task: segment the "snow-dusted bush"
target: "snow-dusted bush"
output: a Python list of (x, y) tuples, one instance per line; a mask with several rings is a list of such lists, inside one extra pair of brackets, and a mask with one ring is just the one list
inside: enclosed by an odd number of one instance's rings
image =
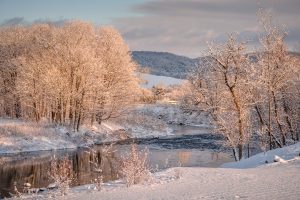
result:
[(58, 189), (62, 195), (66, 195), (69, 189), (71, 183), (74, 179), (72, 169), (72, 161), (67, 158), (63, 158), (65, 159), (58, 161), (55, 157), (51, 162), (51, 166), (49, 174), (50, 176), (53, 180), (55, 185)]
[(152, 104), (156, 102), (156, 100), (151, 90), (147, 89), (142, 89), (141, 91), (141, 95), (139, 99), (140, 102), (143, 103)]
[(176, 179), (180, 179), (183, 175), (181, 169), (179, 168), (175, 168), (174, 171), (174, 175)]
[(147, 150), (145, 150), (141, 152), (138, 151), (137, 146), (136, 144), (132, 144), (130, 153), (126, 156), (121, 158), (121, 173), (123, 177), (125, 182), (128, 187), (132, 185), (142, 183), (148, 180), (150, 176), (150, 171), (146, 163), (148, 157), (148, 153)]

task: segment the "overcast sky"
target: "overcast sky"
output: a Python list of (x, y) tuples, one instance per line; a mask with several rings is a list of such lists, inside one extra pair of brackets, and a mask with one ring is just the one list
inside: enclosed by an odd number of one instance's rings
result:
[(206, 41), (222, 41), (230, 32), (239, 33), (241, 38), (247, 40), (250, 44), (255, 45), (255, 39), (259, 30), (256, 14), (259, 8), (264, 8), (272, 11), (276, 19), (280, 24), (284, 24), (289, 33), (287, 40), (292, 49), (300, 40), (300, 0), (262, 0), (258, 1), (254, 0), (0, 0), (0, 24), (5, 25), (21, 23), (28, 23), (44, 21), (54, 21), (57, 23), (62, 23), (66, 20), (73, 19), (79, 19), (92, 22), (96, 25), (103, 25), (108, 24), (117, 27), (123, 35), (132, 50), (141, 50), (166, 51), (188, 56), (193, 57), (201, 56), (206, 45)]

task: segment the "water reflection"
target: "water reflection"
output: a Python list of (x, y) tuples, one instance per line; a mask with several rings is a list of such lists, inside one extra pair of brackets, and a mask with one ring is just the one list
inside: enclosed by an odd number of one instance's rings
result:
[(54, 156), (58, 159), (62, 159), (68, 157), (72, 162), (73, 174), (74, 180), (71, 185), (73, 186), (91, 183), (94, 178), (96, 173), (93, 169), (93, 162), (98, 161), (98, 165), (102, 167), (103, 173), (103, 180), (106, 181), (118, 179), (118, 158), (114, 151), (110, 152), (102, 152), (103, 148), (99, 147), (94, 147), (95, 156), (97, 156), (97, 159), (94, 159), (89, 149), (81, 149), (77, 151), (65, 152), (55, 152), (50, 156), (42, 156), (39, 158), (35, 156), (31, 158), (30, 155), (21, 160), (15, 161), (15, 160), (6, 162), (0, 166), (0, 188), (1, 198), (5, 197), (10, 196), (9, 193), (13, 193), (13, 187), (15, 182), (17, 187), (19, 191), (22, 191), (24, 183), (30, 183), (33, 188), (37, 188), (46, 187), (53, 182), (50, 178), (49, 174), (50, 168), (51, 160)]

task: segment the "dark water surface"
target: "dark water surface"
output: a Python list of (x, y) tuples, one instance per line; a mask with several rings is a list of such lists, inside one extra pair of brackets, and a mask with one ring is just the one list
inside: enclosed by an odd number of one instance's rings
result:
[[(91, 161), (95, 161), (95, 155), (99, 165), (102, 169), (104, 182), (119, 179), (119, 173), (120, 157), (129, 151), (132, 140), (126, 140), (115, 144), (112, 150), (108, 152), (104, 150), (108, 148), (103, 145), (96, 145), (90, 148), (83, 148), (74, 150), (48, 151), (23, 154), (16, 156), (0, 156), (0, 191), (0, 198), (8, 197), (9, 193), (13, 193), (13, 186), (15, 182), (19, 191), (22, 191), (24, 183), (30, 183), (33, 188), (38, 188), (47, 187), (52, 181), (49, 175), (51, 159), (55, 157), (58, 159), (68, 158), (72, 161), (73, 173), (75, 179), (72, 183), (72, 186), (87, 184), (91, 183), (96, 174), (93, 169), (93, 165)], [(190, 167), (198, 166), (205, 167), (216, 167), (222, 164), (233, 160), (231, 156), (222, 145), (223, 138), (221, 136), (209, 134), (203, 127), (177, 127), (174, 136), (160, 138), (144, 139), (136, 139), (134, 142), (138, 144), (138, 148), (142, 150), (146, 148), (149, 150), (148, 159), (148, 164), (153, 171), (177, 166)], [(94, 152), (94, 157), (90, 152)]]

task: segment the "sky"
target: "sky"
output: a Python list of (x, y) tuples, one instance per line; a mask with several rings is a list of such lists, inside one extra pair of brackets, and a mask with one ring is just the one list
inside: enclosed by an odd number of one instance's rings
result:
[(291, 50), (299, 45), (300, 37), (300, 0), (192, 0), (0, 0), (0, 23), (2, 26), (15, 24), (25, 24), (36, 23), (46, 21), (52, 21), (56, 23), (62, 23), (67, 20), (78, 19), (91, 22), (97, 26), (106, 25), (113, 25), (119, 30), (128, 44), (131, 50), (140, 50), (161, 51), (174, 53), (191, 57), (196, 57), (200, 56), (204, 53), (208, 42), (214, 41), (221, 42), (225, 40), (228, 34), (233, 33), (238, 34), (240, 38), (247, 41), (251, 47), (257, 48), (257, 37), (259, 34), (260, 28), (257, 22), (258, 19), (256, 14), (259, 8), (267, 9), (273, 13), (275, 21), (282, 25), (288, 32), (287, 41)]

